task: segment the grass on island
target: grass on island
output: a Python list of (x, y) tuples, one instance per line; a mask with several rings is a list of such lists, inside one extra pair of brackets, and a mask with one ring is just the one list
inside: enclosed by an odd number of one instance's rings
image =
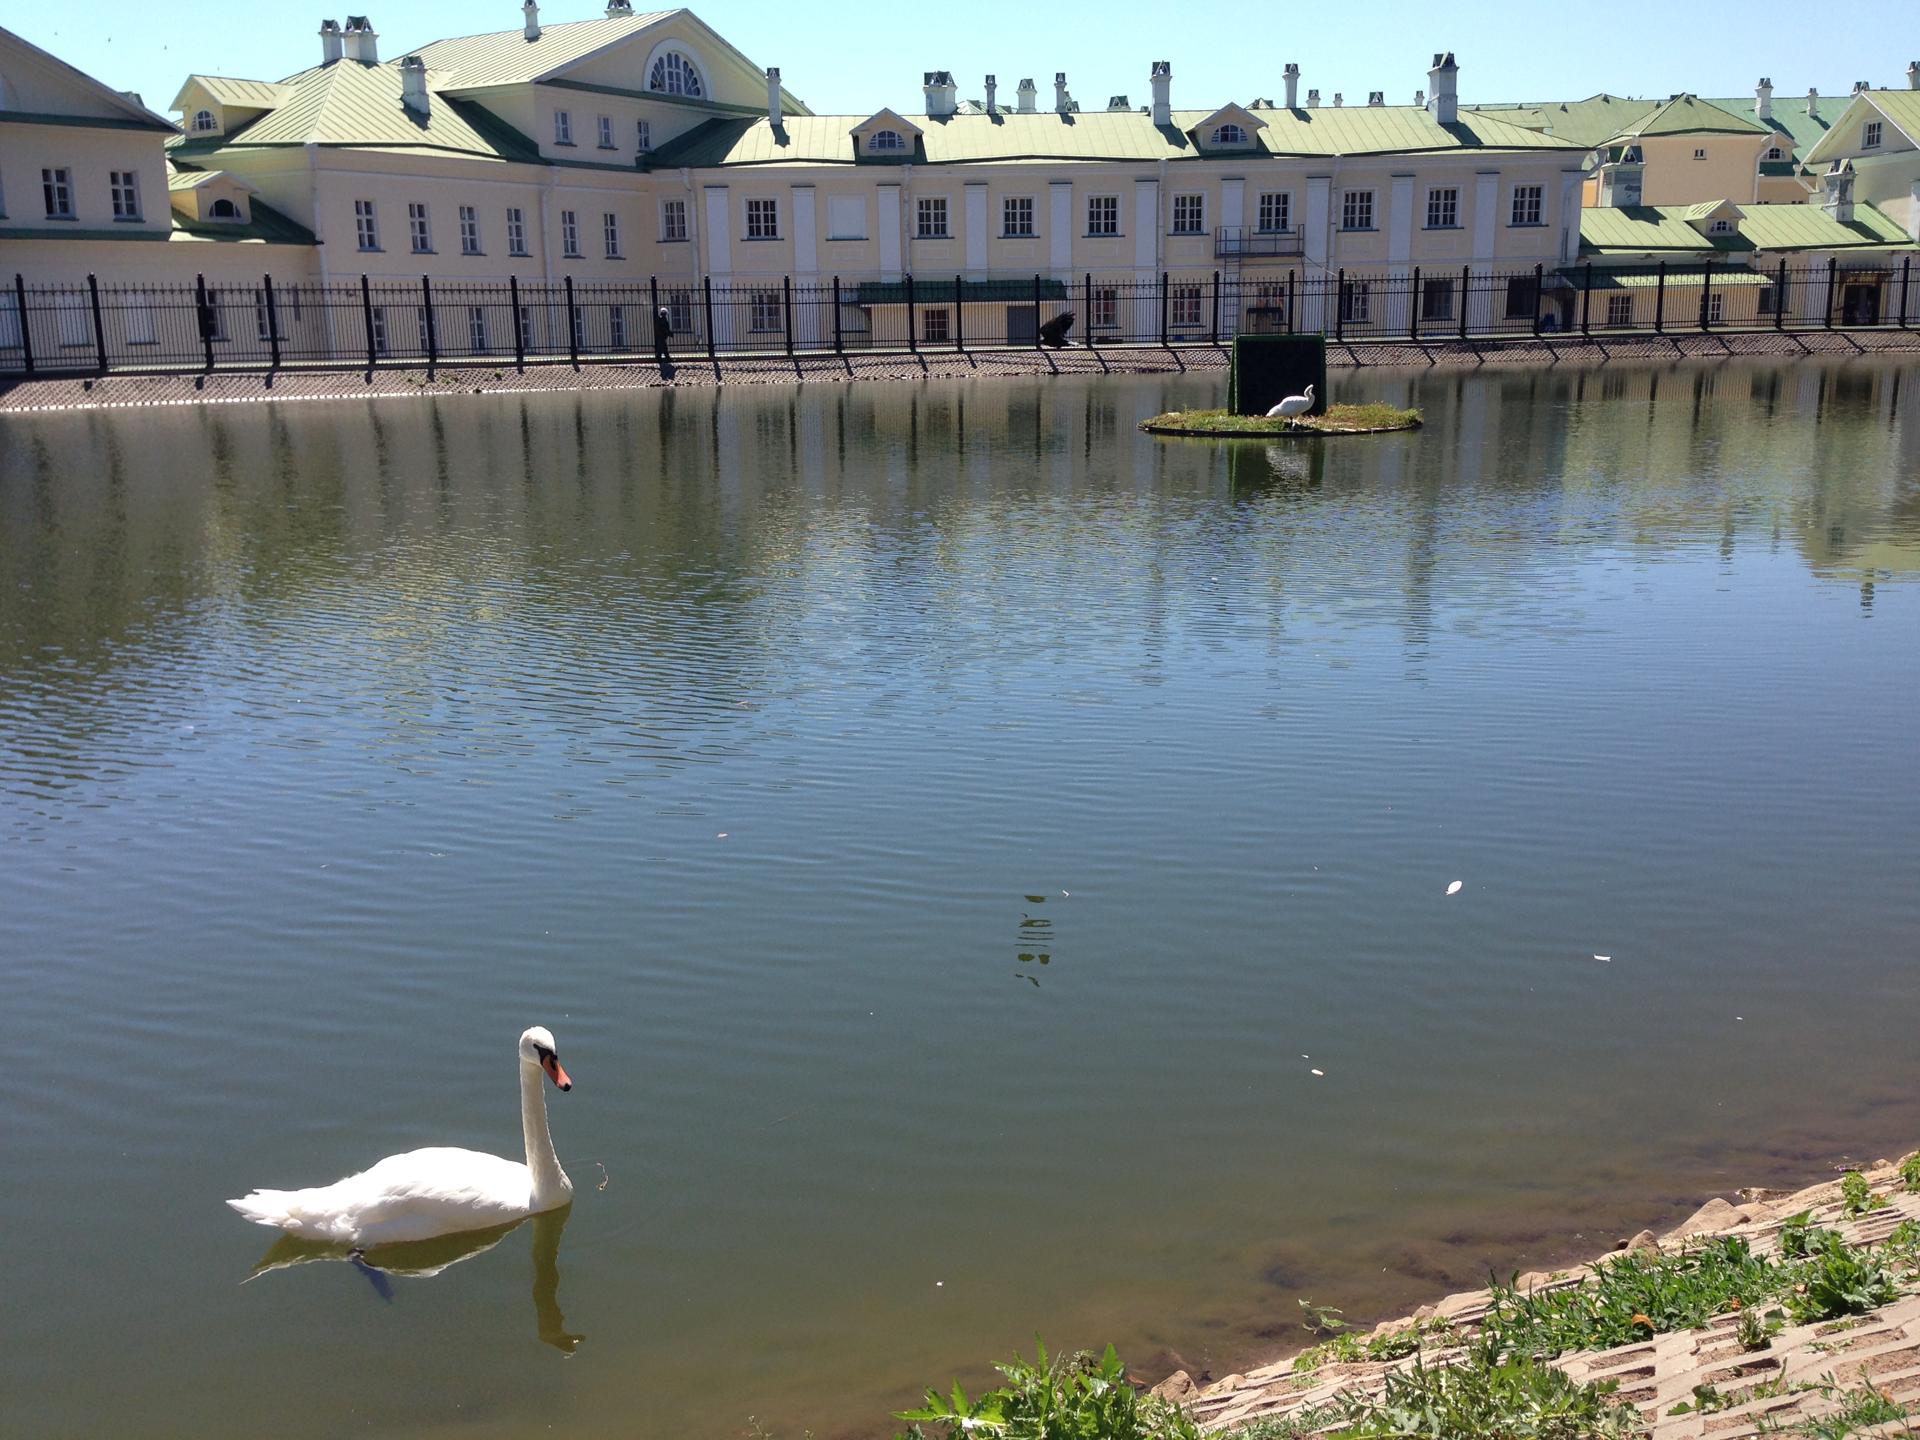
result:
[(1146, 426), (1253, 435), (1298, 433), (1314, 431), (1326, 433), (1361, 433), (1374, 430), (1411, 428), (1420, 424), (1420, 411), (1371, 402), (1362, 404), (1344, 403), (1330, 405), (1324, 414), (1293, 419), (1238, 415), (1224, 409), (1166, 412), (1145, 422)]

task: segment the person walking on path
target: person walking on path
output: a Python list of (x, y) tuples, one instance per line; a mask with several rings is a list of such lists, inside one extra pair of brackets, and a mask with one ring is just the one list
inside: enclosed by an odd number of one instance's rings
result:
[(663, 306), (657, 309), (654, 319), (654, 354), (663, 374), (670, 376), (673, 368), (670, 353), (670, 342), (673, 332), (672, 318), (669, 309)]

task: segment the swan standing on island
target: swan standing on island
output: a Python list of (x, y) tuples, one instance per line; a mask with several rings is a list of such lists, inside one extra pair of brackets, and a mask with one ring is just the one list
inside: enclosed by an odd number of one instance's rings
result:
[(443, 1235), (498, 1226), (570, 1204), (573, 1186), (558, 1161), (550, 1136), (541, 1072), (563, 1092), (571, 1089), (570, 1079), (558, 1060), (553, 1035), (537, 1025), (524, 1032), (519, 1041), (521, 1107), (526, 1156), (525, 1164), (470, 1150), (447, 1147), (425, 1148), (385, 1158), (366, 1170), (326, 1186), (290, 1191), (261, 1189), (226, 1203), (251, 1221), (281, 1229), (301, 1239), (349, 1244), (359, 1247), (418, 1241)]
[(1283, 418), (1292, 419), (1309, 411), (1314, 403), (1314, 386), (1310, 384), (1304, 394), (1286, 397), (1267, 412), (1267, 418)]

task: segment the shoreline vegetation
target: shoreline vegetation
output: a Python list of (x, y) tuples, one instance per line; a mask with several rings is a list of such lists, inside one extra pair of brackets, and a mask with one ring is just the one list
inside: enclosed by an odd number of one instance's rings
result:
[(1421, 412), (1377, 402), (1332, 404), (1321, 414), (1289, 418), (1236, 414), (1226, 408), (1168, 412), (1142, 422), (1140, 428), (1150, 434), (1200, 438), (1273, 438), (1390, 433), (1418, 429), (1421, 425)]
[(1201, 1387), (1180, 1371), (1149, 1389), (1129, 1376), (1115, 1349), (1051, 1357), (1044, 1347), (997, 1367), (1005, 1383), (979, 1396), (929, 1390), (924, 1405), (899, 1414), (898, 1440), (1305, 1440), (1479, 1440), (1479, 1436), (1534, 1440), (1741, 1440), (1758, 1436), (1841, 1437), (1920, 1434), (1920, 1151), (1789, 1194), (1743, 1191), (1740, 1205), (1714, 1198), (1666, 1237), (1643, 1231), (1592, 1264), (1499, 1280), (1361, 1332), (1335, 1308), (1300, 1300), (1302, 1332), (1316, 1343), (1293, 1357)]

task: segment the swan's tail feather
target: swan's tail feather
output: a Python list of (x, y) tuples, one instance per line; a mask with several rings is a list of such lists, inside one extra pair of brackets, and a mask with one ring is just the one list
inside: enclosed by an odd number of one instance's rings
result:
[(294, 1197), (294, 1192), (261, 1189), (254, 1191), (242, 1198), (227, 1200), (227, 1204), (248, 1220), (258, 1224), (285, 1229), (294, 1228), (298, 1223), (290, 1204)]

